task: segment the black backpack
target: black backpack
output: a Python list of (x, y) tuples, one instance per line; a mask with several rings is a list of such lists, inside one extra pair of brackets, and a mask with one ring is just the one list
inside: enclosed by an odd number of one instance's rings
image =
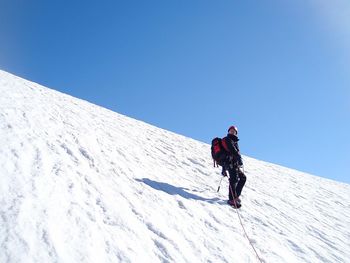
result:
[(226, 147), (225, 141), (220, 138), (217, 137), (212, 140), (211, 149), (211, 154), (214, 161), (214, 166), (215, 168), (215, 164), (222, 166), (223, 166), (228, 156), (227, 145)]

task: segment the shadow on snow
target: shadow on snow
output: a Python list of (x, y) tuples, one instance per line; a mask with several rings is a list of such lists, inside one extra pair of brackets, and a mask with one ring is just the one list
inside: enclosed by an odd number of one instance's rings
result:
[(190, 199), (212, 203), (217, 203), (222, 200), (218, 198), (205, 198), (188, 192), (186, 191), (190, 190), (182, 187), (176, 187), (167, 183), (154, 181), (147, 178), (143, 178), (141, 179), (137, 179), (135, 180), (144, 183), (149, 186), (157, 190), (162, 191), (170, 195), (178, 195), (186, 199)]

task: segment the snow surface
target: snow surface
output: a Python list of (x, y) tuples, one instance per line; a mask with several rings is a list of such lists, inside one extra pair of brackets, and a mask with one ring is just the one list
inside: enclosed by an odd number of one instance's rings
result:
[(220, 192), (216, 192), (220, 179), (220, 169), (213, 167), (209, 145), (150, 125), (127, 117), (79, 99), (60, 93), (4, 72), (0, 72), (0, 262), (198, 262), (260, 262), (249, 242), (254, 246), (263, 262), (350, 262), (350, 185), (318, 177), (244, 156), (245, 169), (247, 182), (242, 194), (242, 207), (239, 212), (249, 238), (245, 236), (236, 211), (226, 204), (228, 181), (223, 180)]

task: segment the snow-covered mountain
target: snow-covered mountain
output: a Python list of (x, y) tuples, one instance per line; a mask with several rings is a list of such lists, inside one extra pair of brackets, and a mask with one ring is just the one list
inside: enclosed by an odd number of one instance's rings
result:
[(205, 262), (259, 262), (259, 255), (261, 262), (350, 262), (350, 185), (321, 178), (244, 156), (245, 170), (248, 179), (242, 195), (243, 208), (236, 210), (226, 205), (228, 181), (224, 178), (219, 194), (216, 190), (220, 180), (220, 169), (213, 167), (209, 145), (150, 125), (127, 117), (87, 102), (52, 90), (4, 72), (0, 72), (0, 262)]

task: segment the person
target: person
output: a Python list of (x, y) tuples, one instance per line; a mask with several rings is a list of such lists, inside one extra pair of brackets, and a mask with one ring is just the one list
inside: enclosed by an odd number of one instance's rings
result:
[(228, 155), (222, 167), (222, 175), (227, 176), (226, 170), (229, 174), (229, 197), (228, 204), (238, 208), (241, 206), (241, 202), (240, 197), (242, 190), (246, 182), (246, 177), (243, 171), (242, 172), (243, 163), (238, 144), (239, 139), (238, 138), (238, 130), (236, 126), (230, 126), (228, 130), (227, 136), (222, 139), (223, 147), (228, 151)]

